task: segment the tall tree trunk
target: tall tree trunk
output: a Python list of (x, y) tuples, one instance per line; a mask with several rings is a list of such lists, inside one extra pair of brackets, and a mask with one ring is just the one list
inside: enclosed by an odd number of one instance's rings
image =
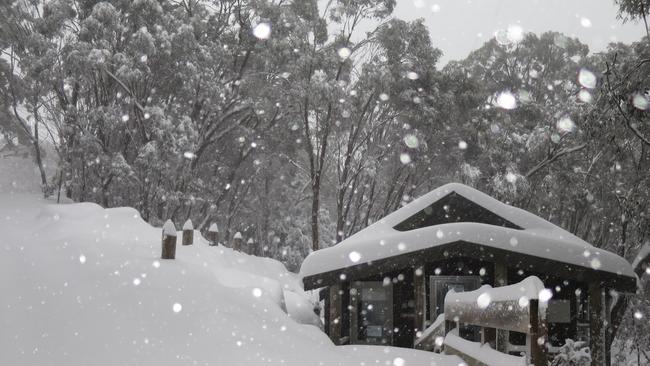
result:
[(312, 204), (311, 217), (312, 239), (312, 248), (314, 252), (320, 249), (319, 240), (319, 221), (318, 221), (320, 202), (320, 175), (316, 174), (312, 181)]
[(33, 146), (34, 146), (36, 162), (39, 169), (40, 174), (41, 178), (41, 184), (42, 192), (45, 198), (47, 198), (47, 180), (46, 175), (43, 164), (39, 140), (38, 124), (38, 120), (36, 117), (34, 125), (34, 133)]

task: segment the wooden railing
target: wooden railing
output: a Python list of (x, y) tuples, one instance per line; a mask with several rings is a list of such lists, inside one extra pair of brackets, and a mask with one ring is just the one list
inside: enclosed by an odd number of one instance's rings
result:
[[(468, 350), (477, 348), (467, 343), (459, 341), (452, 345), (445, 341), (445, 353), (452, 353), (464, 358), (468, 365), (492, 365), (513, 364), (512, 356), (507, 354), (508, 332), (512, 331), (526, 334), (525, 360), (527, 364), (538, 366), (547, 366), (547, 354), (546, 349), (547, 329), (545, 321), (545, 305), (540, 310), (540, 303), (536, 295), (531, 300), (523, 296), (517, 300), (500, 297), (496, 300), (482, 301), (479, 296), (476, 301), (471, 301), (471, 293), (461, 293), (457, 294), (450, 292), (445, 299), (444, 311), (445, 319), (445, 335), (449, 334), (454, 329), (460, 329), (461, 325), (472, 325), (480, 328), (480, 341), (476, 344), (480, 347), (489, 346), (491, 352), (471, 352), (461, 349), (456, 349), (461, 345), (469, 346)], [(499, 291), (504, 288), (489, 288), (472, 291), (476, 294), (482, 293), (490, 294), (490, 290)], [(527, 284), (522, 283), (509, 286), (514, 289)], [(497, 353), (504, 355), (500, 361), (495, 361)]]

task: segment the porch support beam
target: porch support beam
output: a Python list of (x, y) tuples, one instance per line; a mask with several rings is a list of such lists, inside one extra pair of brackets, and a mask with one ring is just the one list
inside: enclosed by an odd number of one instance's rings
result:
[(606, 320), (604, 305), (604, 290), (599, 282), (591, 282), (588, 289), (589, 295), (589, 311), (590, 333), (590, 348), (592, 361), (591, 366), (606, 366), (605, 324)]
[[(495, 262), (494, 267), (494, 287), (506, 286), (508, 284), (507, 273), (507, 265), (503, 262)], [(497, 329), (496, 332), (496, 348), (498, 351), (506, 353), (507, 351), (507, 345), (509, 332), (507, 330)]]
[(328, 334), (330, 338), (335, 345), (339, 345), (341, 341), (342, 331), (341, 333), (342, 317), (342, 286), (339, 284), (334, 284), (329, 289), (329, 329)]
[(414, 270), (414, 278), (415, 304), (414, 315), (415, 313), (414, 322), (414, 331), (415, 339), (417, 339), (417, 333), (425, 330), (426, 326), (426, 275), (424, 266), (417, 266)]

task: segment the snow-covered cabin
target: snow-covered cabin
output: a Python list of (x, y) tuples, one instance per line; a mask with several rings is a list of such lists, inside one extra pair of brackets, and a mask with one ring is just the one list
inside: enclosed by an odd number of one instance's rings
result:
[[(444, 297), (449, 290), (466, 291), (477, 289), (482, 285), (501, 286), (516, 283), (532, 275), (539, 277), (553, 295), (547, 306), (548, 339), (553, 348), (562, 345), (567, 338), (591, 340), (592, 353), (603, 354), (607, 352), (604, 325), (613, 292), (636, 292), (637, 279), (630, 264), (619, 256), (595, 247), (555, 225), (526, 211), (503, 203), (477, 190), (461, 184), (450, 183), (428, 193), (334, 246), (311, 253), (303, 263), (300, 272), (306, 290), (319, 289), (325, 308), (325, 330), (335, 344), (384, 344), (412, 348), (418, 332), (428, 328), (444, 310)], [(525, 340), (515, 332), (510, 332), (500, 339), (497, 348), (503, 352), (516, 354)], [(469, 326), (462, 336), (471, 340), (476, 335)]]

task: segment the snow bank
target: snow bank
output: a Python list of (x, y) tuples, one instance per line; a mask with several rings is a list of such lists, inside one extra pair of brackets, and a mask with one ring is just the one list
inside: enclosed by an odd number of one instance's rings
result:
[(459, 359), (410, 350), (378, 347), (336, 347), (319, 328), (299, 323), (317, 323), (308, 311), (312, 308), (297, 276), (288, 272), (281, 263), (270, 259), (254, 257), (223, 247), (212, 247), (195, 231), (195, 246), (177, 246), (176, 260), (160, 261), (161, 229), (152, 227), (142, 220), (135, 210), (128, 208), (104, 209), (94, 204), (51, 205), (34, 195), (0, 194), (0, 286), (3, 290), (0, 314), (0, 365), (162, 365), (301, 365), (311, 364), (334, 365), (393, 364), (396, 358), (402, 358), (406, 365), (417, 364), (458, 365)]
[[(612, 253), (596, 248), (579, 238), (551, 223), (521, 209), (507, 205), (477, 190), (458, 183), (450, 183), (428, 193), (334, 246), (311, 253), (302, 264), (300, 273), (303, 278), (309, 276), (390, 257), (459, 241), (465, 241), (487, 246), (549, 259), (561, 262), (632, 277), (635, 276), (632, 268), (626, 260)], [(407, 231), (397, 231), (392, 227), (452, 192), (454, 192), (478, 204), (524, 229), (520, 230), (478, 223), (465, 222), (444, 224)]]

